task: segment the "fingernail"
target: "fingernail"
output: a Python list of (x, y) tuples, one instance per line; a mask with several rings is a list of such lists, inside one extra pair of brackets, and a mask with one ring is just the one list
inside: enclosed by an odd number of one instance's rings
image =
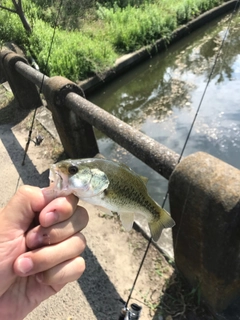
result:
[(58, 220), (58, 213), (55, 211), (51, 211), (53, 212), (49, 212), (45, 214), (45, 225), (51, 225), (57, 222)]
[(33, 268), (33, 262), (31, 258), (20, 258), (17, 262), (17, 268), (22, 274), (26, 274), (30, 272)]

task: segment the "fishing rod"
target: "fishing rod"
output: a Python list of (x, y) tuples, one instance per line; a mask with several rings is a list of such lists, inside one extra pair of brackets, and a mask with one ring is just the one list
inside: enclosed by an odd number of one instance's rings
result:
[[(36, 141), (33, 141), (31, 137), (32, 137), (32, 133), (35, 120), (37, 111), (37, 108), (35, 108), (32, 120), (30, 129), (29, 130), (28, 137), (25, 148), (22, 163), (22, 167), (25, 163), (25, 160), (29, 146), (29, 145), (32, 140), (35, 144), (36, 145), (40, 145), (40, 144), (43, 139), (42, 136), (40, 140), (39, 140), (37, 136)], [(54, 40), (58, 23), (63, 2), (63, 0), (61, 0), (58, 10), (58, 11), (54, 25), (53, 32), (48, 52), (48, 54), (45, 65), (45, 69), (47, 69), (52, 50)], [(40, 93), (41, 95), (43, 86), (45, 75), (43, 74), (41, 83), (39, 91), (39, 95)]]
[[(120, 315), (118, 319), (119, 320), (136, 320), (140, 319), (140, 316), (142, 307), (134, 303), (132, 303), (129, 309), (124, 307), (125, 308), (122, 308)], [(126, 303), (123, 300), (121, 301), (124, 303)]]
[[(193, 119), (187, 135), (179, 157), (177, 164), (179, 164), (182, 158), (187, 145), (191, 135), (193, 128), (200, 110), (208, 88), (219, 57), (228, 34), (229, 33), (233, 16), (239, 9), (240, 0), (238, 0), (236, 3), (234, 8), (230, 16), (229, 22), (223, 38), (221, 44), (215, 57), (214, 62), (202, 95), (198, 106)], [(142, 259), (139, 266), (138, 270), (128, 297), (127, 301), (125, 302), (121, 298), (120, 300), (124, 305), (120, 312), (120, 316), (119, 316), (118, 320), (125, 320), (140, 319), (140, 316), (142, 307), (134, 303), (130, 305), (130, 308), (128, 308), (128, 304), (130, 300), (143, 265), (149, 249), (150, 245), (152, 242), (152, 237), (150, 237)], [(169, 195), (169, 191), (167, 190), (165, 195), (163, 199), (162, 208), (164, 207)], [(178, 240), (179, 231), (176, 239), (176, 243), (175, 248)], [(182, 220), (182, 216), (181, 219), (179, 229), (180, 231)]]

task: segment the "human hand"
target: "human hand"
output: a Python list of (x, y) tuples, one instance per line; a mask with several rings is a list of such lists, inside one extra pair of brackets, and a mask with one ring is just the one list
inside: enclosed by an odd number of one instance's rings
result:
[(86, 244), (84, 236), (79, 232), (88, 224), (88, 215), (85, 209), (77, 206), (78, 199), (72, 195), (65, 197), (55, 198), (54, 193), (48, 188), (42, 190), (36, 187), (24, 186), (19, 189), (9, 202), (0, 212), (0, 320), (21, 320), (44, 300), (62, 289), (64, 285), (79, 278), (85, 269), (85, 261), (79, 256), (85, 248)]

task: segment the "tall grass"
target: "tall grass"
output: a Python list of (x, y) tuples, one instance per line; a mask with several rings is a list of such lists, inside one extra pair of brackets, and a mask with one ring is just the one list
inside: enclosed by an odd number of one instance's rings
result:
[(210, 9), (224, 1), (220, 0), (158, 0), (152, 1), (142, 1), (143, 3), (139, 6), (135, 6), (127, 5), (126, 7), (122, 8), (115, 3), (111, 8), (99, 5), (97, 12), (98, 18), (104, 20), (105, 29), (107, 36), (116, 48), (118, 52), (130, 52), (150, 43), (159, 38), (170, 38), (172, 31), (182, 24), (192, 19), (205, 11)]
[(164, 10), (164, 1), (160, 4), (150, 4), (146, 2), (139, 7), (133, 7), (129, 5), (123, 9), (115, 5), (113, 8), (99, 7), (97, 12), (99, 19), (103, 19), (105, 26), (105, 31), (109, 39), (116, 48), (118, 52), (130, 52), (148, 44), (159, 38), (168, 38), (173, 30), (177, 28), (177, 21), (175, 12), (169, 7)]
[[(41, 71), (51, 76), (56, 75), (61, 75), (66, 77), (75, 81), (83, 79), (87, 76), (103, 72), (105, 70), (110, 66), (112, 66), (117, 56), (111, 44), (103, 38), (98, 41), (87, 36), (83, 32), (56, 30), (52, 51), (48, 65), (46, 67), (46, 62), (49, 51), (49, 47), (53, 33), (53, 28), (47, 27), (46, 23), (40, 20), (36, 22), (33, 33), (30, 39), (30, 44), (29, 48), (32, 54), (37, 57), (38, 62), (41, 67)], [(39, 34), (44, 34), (44, 37), (39, 37)]]
[[(101, 72), (112, 66), (117, 57), (125, 53), (131, 52), (151, 43), (160, 38), (169, 39), (173, 30), (205, 11), (224, 2), (224, 0), (119, 0), (99, 1), (96, 8), (94, 0), (90, 0), (91, 6), (81, 18), (81, 23), (76, 21), (76, 6), (62, 8), (63, 16), (57, 30), (49, 63), (46, 68), (46, 61), (53, 32), (54, 19), (56, 15), (56, 4), (59, 4), (59, 0), (52, 1), (42, 0), (23, 0), (24, 9), (33, 29), (32, 36), (28, 39), (18, 16), (4, 10), (0, 10), (0, 41), (12, 41), (24, 48), (27, 53), (33, 55), (40, 66), (41, 71), (49, 75), (61, 75), (76, 81)], [(76, 4), (76, 0), (65, 0), (65, 6), (72, 1)], [(5, 4), (11, 5), (11, 0), (4, 0)], [(83, 4), (87, 0), (77, 0)]]

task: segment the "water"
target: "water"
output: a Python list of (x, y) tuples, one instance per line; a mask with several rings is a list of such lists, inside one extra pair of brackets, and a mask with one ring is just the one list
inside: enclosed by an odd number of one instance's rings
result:
[[(90, 100), (122, 120), (133, 126), (176, 152), (181, 152), (195, 114), (200, 102), (216, 57), (226, 32), (229, 21), (229, 15), (214, 21), (172, 46), (165, 52), (155, 56), (116, 80), (90, 98)], [(209, 85), (183, 156), (199, 151), (205, 151), (240, 169), (240, 18), (237, 14), (232, 21)], [(167, 181), (151, 169), (102, 134), (97, 132), (98, 141), (101, 153), (108, 158), (112, 158), (126, 163), (140, 174), (149, 177), (148, 189), (153, 198), (161, 204), (167, 189)]]

